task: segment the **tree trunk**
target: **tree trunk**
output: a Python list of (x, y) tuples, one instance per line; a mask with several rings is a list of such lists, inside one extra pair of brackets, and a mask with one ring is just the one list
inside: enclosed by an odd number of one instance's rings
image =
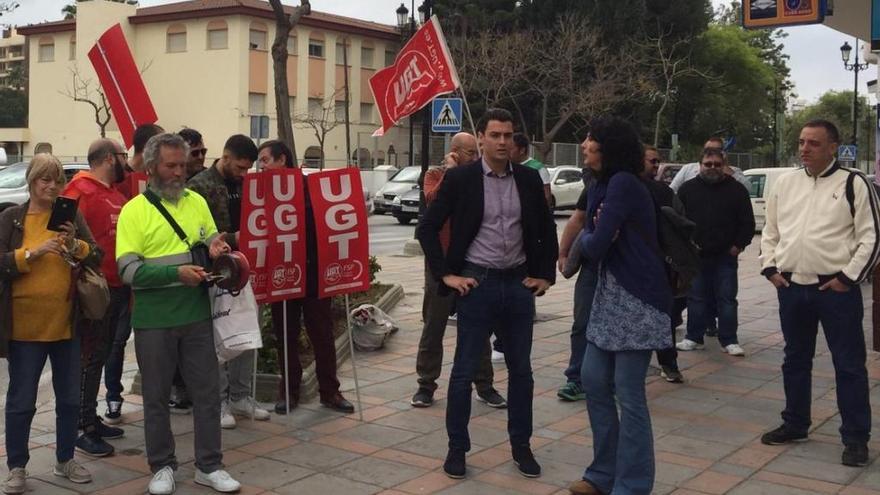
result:
[(668, 103), (668, 97), (664, 95), (663, 101), (655, 116), (655, 124), (653, 144), (654, 147), (658, 147), (662, 115), (663, 114)]
[(288, 87), (287, 66), (288, 58), (287, 41), (290, 33), (303, 15), (307, 15), (311, 13), (309, 0), (302, 0), (300, 6), (293, 9), (292, 13), (288, 16), (285, 12), (280, 0), (269, 0), (274, 12), (276, 21), (276, 34), (272, 46), (272, 53), (274, 77), (274, 90), (276, 102), (277, 133), (278, 139), (288, 145), (291, 151), (294, 163), (292, 165), (298, 165), (297, 153), (294, 140)]

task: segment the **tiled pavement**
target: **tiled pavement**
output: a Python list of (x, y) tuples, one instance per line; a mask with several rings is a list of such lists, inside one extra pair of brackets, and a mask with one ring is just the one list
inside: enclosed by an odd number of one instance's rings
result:
[[(573, 283), (561, 280), (539, 303), (532, 359), (535, 377), (534, 427), (533, 447), (544, 472), (536, 481), (520, 477), (511, 463), (506, 442), (506, 413), (475, 403), (471, 428), (474, 447), (468, 458), (468, 478), (457, 482), (444, 476), (440, 467), (446, 452), (444, 384), (450, 370), (445, 366), (436, 406), (415, 411), (407, 401), (416, 388), (414, 369), (420, 321), (422, 259), (384, 256), (379, 279), (404, 285), (407, 297), (392, 313), (402, 327), (382, 352), (357, 354), (365, 422), (359, 422), (356, 415), (342, 416), (311, 404), (303, 404), (289, 418), (274, 416), (270, 422), (254, 423), (241, 419), (238, 429), (222, 433), (228, 470), (245, 484), (244, 494), (472, 494), (562, 494), (568, 482), (579, 477), (591, 457), (591, 437), (583, 403), (562, 403), (555, 398), (567, 357)], [(814, 427), (810, 442), (788, 447), (766, 447), (757, 440), (764, 430), (778, 425), (783, 396), (780, 372), (782, 349), (774, 290), (757, 273), (756, 249), (753, 245), (744, 255), (740, 271), (740, 338), (748, 357), (734, 358), (721, 353), (712, 338), (705, 350), (680, 355), (687, 383), (674, 386), (654, 376), (647, 378), (657, 461), (656, 494), (782, 494), (837, 493), (853, 495), (880, 494), (880, 442), (871, 442), (873, 464), (861, 470), (839, 465), (841, 449), (837, 435), (840, 419), (836, 411), (833, 369), (823, 340), (819, 344), (814, 373)], [(83, 493), (122, 494), (143, 493), (150, 476), (143, 454), (142, 414), (137, 410), (138, 396), (128, 396), (125, 408), (126, 437), (116, 441), (117, 455), (100, 461), (80, 457), (96, 479), (91, 485), (72, 485), (52, 476), (54, 429), (51, 393), (44, 387), (42, 404), (33, 426), (29, 484), (33, 493), (62, 494)], [(178, 472), (178, 494), (211, 492), (193, 484), (192, 419), (175, 416), (173, 422), (182, 467)], [(873, 403), (880, 404), (878, 354), (868, 354)], [(352, 369), (347, 362), (340, 372), (346, 394), (354, 400)], [(496, 383), (503, 393), (506, 388), (506, 371), (496, 365)], [(445, 362), (451, 359), (455, 327), (450, 325)], [(870, 289), (866, 287), (865, 301), (870, 301)]]

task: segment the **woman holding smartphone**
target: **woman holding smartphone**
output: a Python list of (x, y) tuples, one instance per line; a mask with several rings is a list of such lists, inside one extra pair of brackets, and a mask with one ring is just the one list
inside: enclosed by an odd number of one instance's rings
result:
[(73, 280), (73, 268), (80, 260), (97, 267), (99, 261), (92, 236), (81, 215), (77, 214), (74, 222), (65, 222), (58, 233), (47, 228), (54, 204), (65, 182), (64, 170), (57, 158), (48, 154), (37, 154), (30, 163), (26, 175), (30, 199), (22, 205), (9, 208), (0, 213), (0, 356), (8, 359), (9, 379), (5, 416), (7, 464), (10, 471), (3, 490), (7, 495), (26, 492), (29, 432), (34, 415), (40, 375), (48, 358), (51, 365), (56, 404), (57, 444), (54, 474), (76, 483), (89, 483), (92, 476), (73, 459), (77, 431), (80, 396), (80, 341), (74, 330), (77, 313), (76, 298), (70, 297)]

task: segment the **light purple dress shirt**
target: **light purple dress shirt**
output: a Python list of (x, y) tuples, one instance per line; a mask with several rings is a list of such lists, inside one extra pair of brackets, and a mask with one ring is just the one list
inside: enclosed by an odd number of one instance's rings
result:
[(523, 236), (521, 218), (521, 203), (510, 163), (507, 169), (502, 175), (496, 175), (483, 158), (482, 162), (483, 176), (484, 209), (481, 227), (468, 249), (465, 258), (467, 262), (493, 269), (504, 269), (513, 268), (525, 263), (526, 258), (523, 246)]

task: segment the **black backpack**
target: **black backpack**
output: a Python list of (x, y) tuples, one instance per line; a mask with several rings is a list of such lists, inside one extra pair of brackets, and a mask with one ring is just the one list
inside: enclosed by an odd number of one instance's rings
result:
[(674, 297), (682, 297), (686, 296), (695, 278), (699, 275), (701, 268), (700, 250), (693, 240), (693, 235), (696, 224), (684, 215), (684, 208), (679, 199), (674, 197), (672, 207), (659, 205), (654, 203), (657, 221), (657, 242), (648, 236), (635, 224), (636, 229), (648, 245), (653, 248), (663, 262), (669, 284)]

